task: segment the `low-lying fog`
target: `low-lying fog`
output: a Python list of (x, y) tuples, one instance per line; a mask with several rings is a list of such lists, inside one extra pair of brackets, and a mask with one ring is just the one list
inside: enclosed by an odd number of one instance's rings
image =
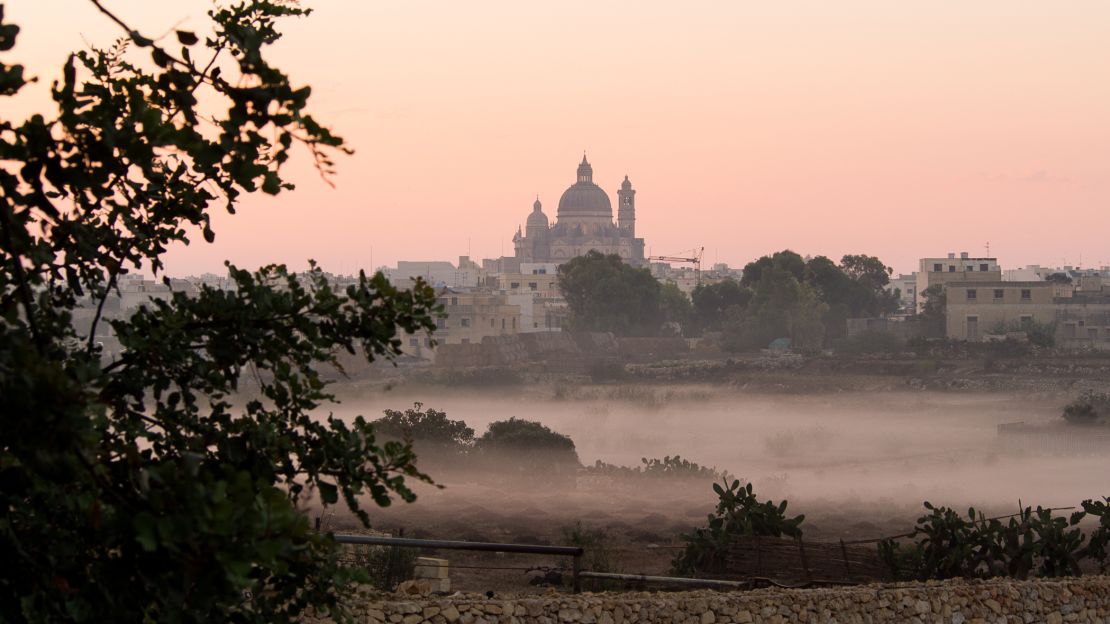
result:
[[(788, 498), (796, 510), (821, 502), (917, 505), (924, 500), (950, 505), (1015, 508), (1018, 499), (1030, 505), (1069, 506), (1087, 498), (1109, 495), (1110, 454), (1073, 456), (1007, 452), (997, 441), (997, 424), (1009, 422), (1045, 422), (1059, 417), (1062, 400), (1031, 399), (1027, 396), (923, 392), (897, 392), (790, 395), (747, 394), (738, 390), (682, 387), (669, 389), (652, 386), (595, 386), (572, 399), (552, 400), (512, 389), (497, 399), (493, 388), (481, 396), (471, 393), (397, 391), (360, 398), (347, 395), (336, 410), (337, 415), (377, 418), (385, 408), (404, 409), (417, 400), (466, 422), (480, 435), (491, 421), (515, 417), (538, 421), (574, 439), (581, 462), (591, 464), (596, 460), (636, 467), (641, 459), (674, 455), (728, 471), (753, 482), (760, 497)], [(451, 475), (432, 475), (450, 487)]]

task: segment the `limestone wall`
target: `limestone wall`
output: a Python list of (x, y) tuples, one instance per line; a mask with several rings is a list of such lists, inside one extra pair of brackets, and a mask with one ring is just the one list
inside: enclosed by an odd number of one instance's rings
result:
[(681, 624), (831, 622), (1002, 623), (1110, 622), (1110, 576), (1069, 579), (1026, 581), (997, 580), (964, 582), (957, 581), (794, 590), (771, 589), (741, 592), (720, 593), (704, 591), (672, 593), (555, 594), (546, 596), (499, 599), (475, 595), (406, 599), (394, 597), (387, 601), (369, 602), (356, 607), (357, 621), (375, 623), (429, 624), (534, 622), (538, 623), (577, 622), (584, 624), (620, 624), (630, 622)]

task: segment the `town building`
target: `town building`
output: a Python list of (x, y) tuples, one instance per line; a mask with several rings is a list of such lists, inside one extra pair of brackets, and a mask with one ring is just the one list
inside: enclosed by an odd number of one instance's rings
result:
[[(437, 344), (479, 344), (486, 336), (499, 336), (517, 334), (521, 328), (521, 307), (511, 303), (500, 293), (481, 290), (465, 291), (444, 288), (437, 294), (437, 303), (442, 306), (446, 316), (437, 318), (434, 339)], [(422, 335), (409, 336), (406, 354), (427, 359), (434, 359), (432, 339)]]
[(418, 276), (428, 284), (436, 287), (457, 288), (473, 288), (478, 286), (484, 273), (482, 267), (470, 260), (469, 256), (460, 256), (458, 266), (454, 265), (447, 261), (398, 261), (397, 267), (383, 267), (379, 269), (393, 285), (406, 289)]
[(1066, 348), (1089, 348), (1110, 349), (1110, 287), (1098, 276), (1091, 276), (1074, 285), (1043, 281), (979, 281), (951, 282), (946, 285), (947, 301), (947, 334), (949, 338), (974, 342), (1004, 337), (1008, 333), (1019, 332), (1038, 326), (1053, 328), (1057, 345)]
[(917, 308), (917, 280), (918, 272), (907, 274), (901, 274), (891, 278), (885, 289), (889, 292), (898, 294), (899, 299), (899, 307), (901, 312), (912, 314), (916, 312)]
[(644, 240), (635, 236), (635, 191), (626, 175), (617, 193), (618, 201), (617, 222), (613, 221), (612, 205), (608, 194), (593, 181), (593, 170), (585, 155), (577, 168), (577, 181), (565, 190), (559, 200), (555, 223), (551, 225), (538, 197), (533, 205), (533, 211), (528, 215), (524, 231), (519, 228), (513, 238), (516, 260), (521, 263), (549, 263), (560, 264), (593, 250), (606, 254), (615, 254), (632, 267), (644, 265)]
[(930, 287), (938, 285), (943, 286), (953, 282), (984, 281), (1002, 281), (1002, 274), (996, 258), (986, 257), (969, 257), (968, 252), (961, 252), (958, 259), (955, 253), (949, 253), (946, 258), (922, 258), (919, 262), (919, 269), (916, 275), (915, 285), (916, 311), (921, 312), (924, 306), (924, 292)]

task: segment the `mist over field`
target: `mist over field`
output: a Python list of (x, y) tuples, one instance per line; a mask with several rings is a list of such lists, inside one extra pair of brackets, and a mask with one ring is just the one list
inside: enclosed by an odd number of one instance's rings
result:
[[(799, 510), (849, 502), (918, 506), (924, 500), (945, 505), (1016, 509), (1018, 499), (1031, 505), (1068, 506), (1102, 493), (1110, 466), (1110, 455), (1062, 455), (1007, 450), (998, 442), (997, 425), (1012, 422), (1049, 422), (1060, 417), (1060, 400), (1002, 394), (922, 392), (851, 392), (816, 395), (749, 394), (732, 388), (633, 386), (594, 386), (572, 399), (556, 400), (517, 390), (484, 393), (394, 392), (361, 398), (348, 396), (337, 409), (338, 416), (377, 418), (385, 408), (403, 409), (417, 399), (457, 420), (463, 420), (480, 435), (490, 422), (514, 417), (538, 421), (574, 440), (580, 460), (588, 466), (596, 461), (637, 467), (641, 459), (678, 455), (706, 466), (714, 466), (753, 483), (761, 497), (788, 498)], [(464, 485), (455, 474), (431, 474), (448, 488)], [(707, 487), (703, 492), (682, 492), (694, 499), (704, 497), (708, 507), (714, 497)]]

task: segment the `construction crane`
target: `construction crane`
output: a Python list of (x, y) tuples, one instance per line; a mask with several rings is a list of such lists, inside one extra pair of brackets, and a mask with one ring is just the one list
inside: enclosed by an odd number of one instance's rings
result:
[(649, 256), (648, 261), (655, 261), (685, 263), (692, 264), (695, 272), (695, 286), (700, 285), (701, 275), (701, 260), (704, 250), (704, 246), (695, 250), (693, 257), (661, 256)]

